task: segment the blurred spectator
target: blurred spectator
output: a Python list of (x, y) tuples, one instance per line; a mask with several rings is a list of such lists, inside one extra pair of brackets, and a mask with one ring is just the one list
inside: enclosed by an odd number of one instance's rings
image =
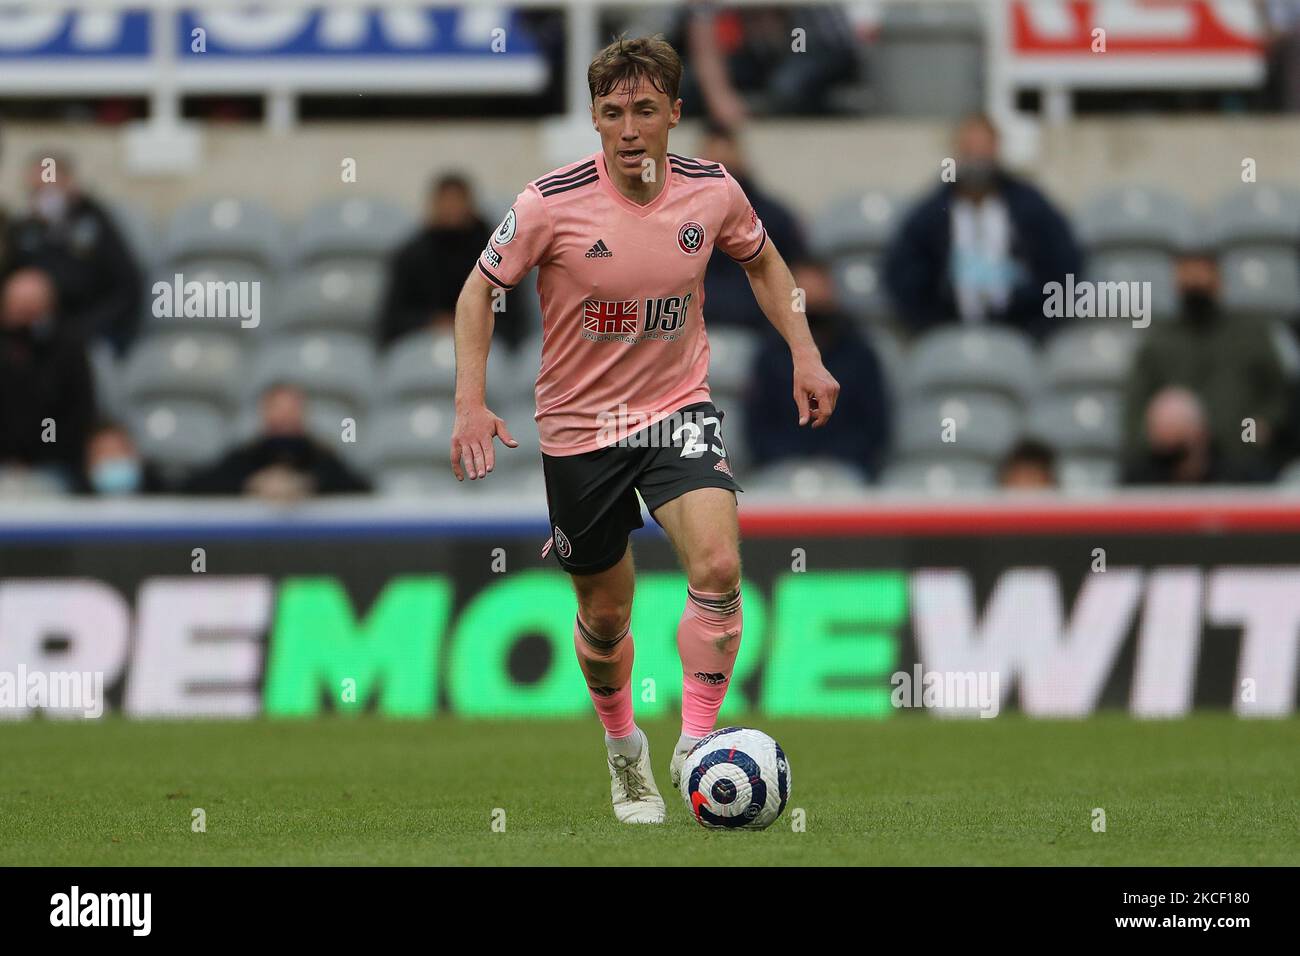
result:
[[(379, 339), (384, 346), (413, 331), (434, 328), (450, 331), (453, 327), (456, 302), (465, 280), (490, 237), (491, 229), (477, 214), (471, 187), (466, 179), (458, 174), (445, 174), (432, 182), (428, 195), (424, 225), (395, 252), (391, 265), (387, 291), (380, 322)], [(498, 314), (498, 327), (513, 313)], [(499, 329), (508, 336), (512, 329)]]
[(998, 134), (990, 119), (977, 114), (962, 121), (957, 132), (955, 182), (943, 182), (908, 214), (885, 257), (884, 275), (888, 290), (905, 325), (917, 333), (940, 323), (997, 321), (1009, 323), (1041, 340), (1056, 324), (1044, 316), (1043, 286), (1052, 281), (1065, 282), (1066, 274), (1082, 274), (1081, 253), (1068, 223), (1041, 191), (1000, 167)]
[(159, 472), (153, 464), (143, 459), (129, 431), (119, 423), (107, 421), (99, 424), (90, 435), (85, 456), (85, 469), (80, 490), (85, 493), (106, 497), (114, 497), (162, 493), (168, 490)]
[(91, 368), (82, 341), (56, 319), (56, 292), (50, 277), (37, 269), (22, 269), (9, 276), (0, 292), (0, 466), (17, 465), (53, 471), (67, 488), (74, 487), (81, 473), (86, 440), (95, 415), (94, 386)]
[[(774, 246), (793, 269), (807, 254), (805, 241), (798, 220), (786, 206), (763, 190), (755, 181), (735, 133), (717, 124), (709, 124), (700, 148), (700, 158), (721, 163), (741, 186), (767, 231)], [(707, 323), (743, 326), (756, 330), (769, 331), (771, 327), (758, 306), (744, 269), (729, 257), (721, 253), (712, 255), (707, 267), (704, 283)]]
[(1141, 456), (1126, 463), (1123, 479), (1126, 484), (1186, 484), (1239, 483), (1267, 480), (1269, 475), (1263, 468), (1247, 462), (1227, 460), (1211, 434), (1204, 405), (1192, 391), (1180, 386), (1170, 386), (1161, 390), (1147, 406), (1143, 424), (1144, 449)]
[(30, 211), (10, 224), (8, 232), (9, 270), (36, 267), (52, 276), (60, 302), (60, 320), (83, 336), (88, 345), (99, 338), (107, 341), (121, 355), (135, 335), (141, 316), (143, 279), (125, 241), (102, 204), (81, 191), (71, 159), (48, 151), (33, 158), (28, 175)]
[(306, 396), (296, 385), (277, 383), (267, 388), (261, 399), (261, 434), (249, 443), (231, 451), (213, 466), (193, 477), (184, 489), (194, 494), (247, 495), (276, 501), (291, 502), (312, 496), (371, 491), (369, 480), (356, 474), (336, 455), (308, 435), (306, 424)]
[[(1228, 318), (1219, 304), (1220, 273), (1215, 255), (1207, 250), (1187, 250), (1177, 261), (1176, 275), (1182, 309), (1178, 320), (1148, 328), (1128, 381), (1125, 402), (1125, 442), (1126, 472), (1129, 481), (1261, 480), (1268, 479), (1272, 442), (1287, 413), (1288, 388), (1282, 363), (1267, 323), (1243, 317)], [(1167, 394), (1172, 387), (1176, 393), (1190, 392), (1197, 408), (1191, 409), (1186, 399), (1174, 400)], [(1254, 420), (1254, 441), (1243, 440), (1244, 419)], [(1207, 444), (1201, 448), (1201, 430)]]
[[(763, 113), (774, 115), (814, 115), (831, 113), (829, 91), (836, 85), (853, 81), (859, 70), (854, 29), (839, 4), (814, 4), (785, 7), (778, 5), (749, 6), (742, 10), (719, 10), (710, 2), (690, 3), (681, 22), (682, 37), (674, 37), (674, 47), (683, 51), (686, 64), (682, 95), (692, 112), (703, 112), (714, 121), (735, 129), (748, 117), (746, 98)], [(795, 29), (802, 30), (803, 50), (793, 49)], [(695, 105), (702, 100), (703, 111)]]
[(1038, 440), (1026, 438), (1017, 442), (998, 465), (998, 484), (1000, 488), (1019, 491), (1052, 489), (1057, 486), (1055, 467), (1055, 453), (1048, 445)]
[(789, 347), (777, 336), (767, 337), (757, 355), (746, 407), (747, 440), (755, 466), (793, 458), (822, 457), (837, 458), (859, 468), (866, 478), (875, 479), (890, 441), (891, 407), (880, 362), (874, 350), (836, 304), (833, 279), (826, 264), (809, 259), (794, 269), (796, 285), (805, 292), (806, 318), (827, 370), (842, 384), (835, 415), (821, 428), (799, 427), (792, 400), (793, 384)]
[(1257, 0), (1267, 50), (1267, 63), (1264, 94), (1265, 104), (1268, 108), (1288, 112), (1300, 111), (1300, 0)]

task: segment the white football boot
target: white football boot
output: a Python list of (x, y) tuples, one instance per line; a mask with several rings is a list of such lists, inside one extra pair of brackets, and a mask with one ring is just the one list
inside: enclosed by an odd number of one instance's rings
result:
[(611, 793), (615, 815), (621, 823), (663, 823), (665, 819), (665, 805), (655, 783), (650, 763), (648, 740), (641, 728), (636, 729), (641, 738), (641, 751), (636, 759), (610, 753), (608, 761), (611, 778)]
[(688, 753), (701, 738), (682, 738), (677, 744), (670, 762), (670, 781), (673, 788), (680, 791), (682, 772), (685, 758)]

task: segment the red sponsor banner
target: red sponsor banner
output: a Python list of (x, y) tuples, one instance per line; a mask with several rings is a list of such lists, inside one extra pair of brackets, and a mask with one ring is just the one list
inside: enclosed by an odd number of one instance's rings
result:
[(1260, 81), (1262, 66), (1262, 39), (1258, 8), (1249, 0), (1007, 0), (1006, 40), (1012, 75), (1018, 79), (1082, 85), (1143, 86), (1244, 85)]

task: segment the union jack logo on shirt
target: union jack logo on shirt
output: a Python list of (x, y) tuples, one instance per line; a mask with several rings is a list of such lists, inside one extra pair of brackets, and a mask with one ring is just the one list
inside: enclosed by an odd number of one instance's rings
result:
[(638, 299), (619, 301), (585, 300), (584, 308), (583, 331), (599, 334), (616, 334), (621, 335), (636, 334), (639, 326), (639, 316)]

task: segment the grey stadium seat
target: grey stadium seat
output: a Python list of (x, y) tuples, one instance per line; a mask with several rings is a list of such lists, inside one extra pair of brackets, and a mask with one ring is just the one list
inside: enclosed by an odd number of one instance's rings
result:
[(279, 381), (295, 384), (302, 388), (313, 402), (327, 402), (354, 418), (364, 412), (369, 402), (374, 380), (373, 352), (368, 340), (340, 333), (315, 333), (297, 338), (278, 340), (262, 347), (256, 358), (249, 378), (250, 389), (245, 398), (254, 403), (266, 387)]
[[(264, 338), (275, 314), (277, 301), (276, 286), (271, 273), (248, 262), (235, 260), (195, 259), (154, 274), (149, 284), (148, 312), (144, 323), (147, 331), (186, 331), (239, 336), (243, 340)], [(154, 283), (161, 282), (168, 287), (161, 295), (173, 300), (174, 278), (178, 272), (182, 277), (182, 310), (185, 303), (185, 287), (194, 282), (201, 283), (205, 292), (202, 317), (195, 317), (176, 313), (159, 316), (155, 311)], [(257, 326), (244, 326), (242, 317), (236, 314), (229, 294), (233, 291), (246, 298), (249, 305), (253, 304), (251, 297), (256, 294)], [(220, 298), (209, 303), (206, 295), (209, 283), (221, 284), (214, 290)], [(257, 284), (232, 289), (227, 284), (232, 282)], [(172, 300), (167, 307), (174, 310), (176, 304)]]
[(1228, 311), (1271, 317), (1286, 318), (1300, 312), (1300, 261), (1294, 248), (1270, 246), (1239, 246), (1228, 249), (1221, 257), (1222, 301)]
[[(379, 376), (380, 395), (389, 403), (401, 399), (438, 396), (450, 397), (455, 395), (455, 349), (453, 335), (448, 332), (417, 331), (404, 336), (392, 344), (380, 359)], [(487, 398), (490, 405), (515, 403), (519, 399), (532, 396), (534, 372), (524, 367), (529, 361), (512, 355), (501, 343), (495, 343), (489, 352), (487, 375)]]
[(1068, 455), (1058, 460), (1056, 468), (1058, 485), (1064, 490), (1071, 492), (1105, 492), (1114, 488), (1119, 482), (1120, 470), (1117, 459), (1102, 456)]
[(871, 73), (880, 97), (878, 111), (885, 116), (938, 116), (956, 118), (978, 110), (982, 103), (984, 40), (981, 5), (950, 3), (892, 3), (882, 6), (879, 36), (871, 49)]
[(905, 209), (901, 200), (882, 191), (870, 190), (839, 197), (831, 202), (815, 221), (809, 239), (810, 245), (817, 254), (831, 257), (848, 252), (869, 250), (879, 251), (885, 248), (896, 231), (898, 222)]
[(881, 476), (881, 487), (891, 492), (929, 495), (936, 497), (945, 497), (967, 493), (986, 491), (995, 486), (995, 467), (989, 462), (954, 457), (950, 460), (937, 461), (924, 459), (897, 462), (889, 466)]
[(295, 262), (306, 263), (328, 257), (356, 257), (385, 258), (416, 227), (411, 214), (402, 207), (383, 199), (356, 197), (320, 203), (309, 210), (298, 229), (295, 246)]
[(1274, 244), (1286, 246), (1293, 250), (1300, 242), (1300, 191), (1256, 183), (1241, 185), (1216, 205), (1213, 218), (1215, 240), (1220, 247), (1242, 244)]
[[(1022, 417), (1018, 406), (1007, 398), (976, 393), (915, 397), (903, 406), (895, 439), (895, 447), (904, 458), (926, 457), (940, 461), (950, 457), (996, 462), (1007, 452), (1020, 434)], [(953, 441), (944, 441), (950, 434)]]
[[(1150, 283), (1150, 314), (1152, 322), (1174, 317), (1179, 309), (1172, 255), (1160, 250), (1135, 248), (1116, 248), (1089, 256), (1087, 270), (1087, 278), (1094, 283)], [(1136, 317), (1136, 303), (1131, 303), (1127, 316), (1091, 316), (1109, 321), (1126, 322), (1131, 326)]]
[(831, 270), (839, 300), (848, 313), (860, 320), (871, 320), (870, 324), (891, 315), (892, 309), (881, 271), (882, 254), (863, 251), (836, 256), (831, 259)]
[(1091, 251), (1118, 246), (1127, 247), (1149, 247), (1169, 250), (1179, 246), (1194, 226), (1195, 214), (1180, 197), (1164, 190), (1139, 186), (1128, 186), (1092, 195), (1078, 206), (1078, 229), (1082, 242)]
[(261, 203), (229, 197), (224, 197), (191, 204), (183, 207), (176, 212), (167, 231), (165, 253), (167, 260), (174, 264), (201, 258), (230, 260), (246, 262), (274, 271), (283, 261), (283, 228), (275, 213)]
[(912, 394), (928, 394), (955, 391), (993, 393), (1022, 402), (1039, 390), (1041, 376), (1035, 347), (1025, 335), (1012, 329), (994, 326), (947, 326), (926, 333), (913, 343), (904, 370), (904, 387)]
[(1291, 461), (1281, 470), (1277, 478), (1277, 484), (1292, 493), (1300, 492), (1300, 458)]
[(372, 273), (349, 270), (327, 264), (308, 267), (296, 272), (283, 287), (280, 308), (274, 321), (274, 331), (278, 333), (334, 329), (369, 336), (375, 326), (382, 290), (377, 277)]
[(203, 398), (231, 411), (237, 405), (244, 378), (243, 353), (233, 336), (177, 331), (154, 333), (136, 344), (128, 358), (123, 378), (123, 391), (132, 402), (161, 398)]
[(1080, 393), (1068, 396), (1052, 396), (1036, 403), (1029, 413), (1027, 427), (1029, 433), (1062, 453), (1115, 454), (1120, 446), (1122, 426), (1122, 402), (1116, 393), (1099, 392), (1095, 394)]
[(168, 399), (148, 400), (136, 404), (130, 417), (132, 433), (143, 456), (165, 466), (172, 465), (190, 467), (209, 463), (226, 451), (230, 432), (227, 416), (214, 404), (198, 400)]
[(1130, 323), (1106, 321), (1076, 323), (1061, 329), (1047, 342), (1043, 368), (1047, 382), (1053, 389), (1098, 388), (1118, 389), (1122, 387), (1131, 367), (1139, 340)]
[(812, 458), (771, 464), (759, 470), (743, 483), (747, 492), (757, 496), (768, 496), (801, 501), (816, 501), (828, 495), (863, 493), (868, 486), (866, 480), (856, 468), (837, 460)]
[(758, 334), (748, 329), (722, 326), (708, 330), (707, 336), (710, 353), (708, 379), (711, 391), (727, 396), (741, 395), (746, 391), (751, 380), (755, 357), (760, 345)]

